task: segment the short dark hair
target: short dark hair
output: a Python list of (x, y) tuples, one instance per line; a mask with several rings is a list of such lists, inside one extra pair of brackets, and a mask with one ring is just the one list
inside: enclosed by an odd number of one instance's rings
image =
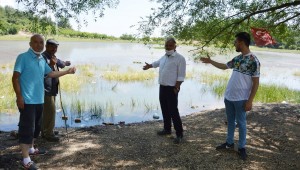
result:
[(169, 42), (169, 41), (174, 43), (175, 45), (176, 43), (176, 42), (175, 38), (171, 37), (166, 38), (166, 41), (164, 42)]
[(250, 43), (250, 34), (246, 32), (240, 32), (235, 35), (235, 36), (239, 41), (243, 41), (245, 44), (245, 45), (249, 47)]

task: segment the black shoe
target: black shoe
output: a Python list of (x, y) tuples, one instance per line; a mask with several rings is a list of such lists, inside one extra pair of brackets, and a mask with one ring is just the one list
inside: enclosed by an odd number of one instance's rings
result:
[(224, 143), (216, 147), (216, 150), (221, 150), (234, 149), (234, 143), (232, 144), (228, 144), (227, 142), (225, 143)]
[(49, 142), (59, 142), (59, 137), (53, 136), (45, 136), (44, 139), (45, 139)]
[(241, 159), (245, 161), (247, 157), (246, 150), (245, 148), (239, 148), (238, 151), (238, 153)]
[(158, 131), (157, 134), (158, 135), (160, 136), (171, 135), (171, 131), (161, 130), (163, 131)]
[(174, 142), (173, 140), (174, 144), (178, 144), (182, 143), (183, 137), (181, 136), (177, 136), (174, 140)]

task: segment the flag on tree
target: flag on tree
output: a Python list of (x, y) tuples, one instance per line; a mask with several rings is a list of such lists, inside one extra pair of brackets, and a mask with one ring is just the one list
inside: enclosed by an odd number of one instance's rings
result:
[(265, 29), (259, 28), (253, 28), (252, 26), (251, 31), (254, 38), (254, 41), (257, 46), (265, 46), (270, 44), (272, 45), (276, 44), (276, 42), (272, 37), (269, 32)]

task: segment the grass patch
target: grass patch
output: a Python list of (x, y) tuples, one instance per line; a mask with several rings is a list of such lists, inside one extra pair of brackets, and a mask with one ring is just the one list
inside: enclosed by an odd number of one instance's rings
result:
[(279, 86), (274, 84), (270, 85), (261, 84), (259, 88), (257, 93), (255, 97), (255, 101), (257, 101), (265, 103), (269, 103), (287, 101), (293, 103), (300, 103), (300, 91), (292, 90), (286, 87)]
[(15, 93), (13, 89), (12, 82), (12, 73), (1, 73), (0, 71), (0, 81), (1, 79), (0, 88), (0, 113), (5, 113), (3, 112), (10, 113), (14, 112), (17, 110)]
[(216, 83), (227, 83), (229, 79), (230, 74), (229, 73), (229, 72), (221, 74), (211, 74), (207, 72), (202, 72), (200, 75), (200, 80), (201, 82), (209, 85), (210, 86), (211, 86)]
[(103, 73), (103, 78), (110, 81), (122, 81), (126, 82), (133, 81), (143, 81), (147, 80), (154, 79), (156, 75), (156, 73), (154, 70), (142, 71), (135, 70), (131, 68), (128, 68), (127, 71), (123, 72), (115, 71), (107, 71)]
[[(268, 85), (264, 84), (260, 84), (259, 88), (257, 92), (254, 100), (255, 102), (270, 103), (275, 103), (273, 102), (279, 103), (283, 101), (286, 101), (290, 103), (300, 103), (300, 91), (292, 90), (286, 87), (279, 86), (274, 84)], [(226, 89), (227, 83), (223, 82), (221, 82), (218, 84), (213, 86), (212, 89), (215, 94), (220, 98), (223, 97)]]

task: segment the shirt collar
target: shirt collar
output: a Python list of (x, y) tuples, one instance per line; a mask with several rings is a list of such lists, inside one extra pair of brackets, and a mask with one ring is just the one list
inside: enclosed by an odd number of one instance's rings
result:
[(38, 56), (35, 54), (31, 48), (30, 49), (29, 47), (28, 52), (31, 54), (32, 58), (36, 58), (40, 59), (42, 56), (41, 54)]

